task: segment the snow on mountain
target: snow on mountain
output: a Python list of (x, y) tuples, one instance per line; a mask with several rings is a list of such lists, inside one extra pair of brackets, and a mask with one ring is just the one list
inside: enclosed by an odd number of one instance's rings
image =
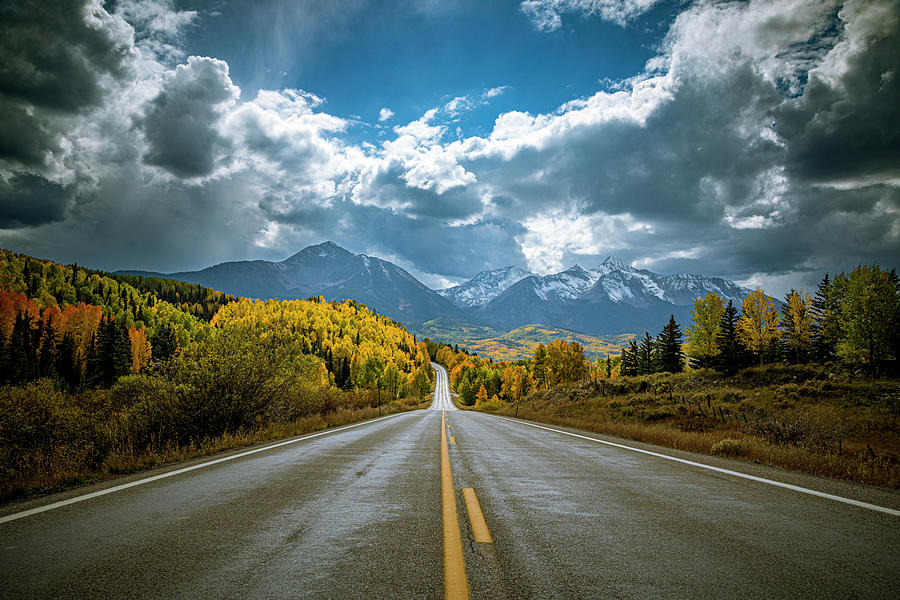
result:
[(468, 308), (486, 304), (495, 297), (519, 281), (534, 274), (512, 265), (499, 269), (482, 271), (474, 277), (460, 285), (436, 291), (459, 307)]
[(610, 302), (640, 308), (654, 305), (662, 301), (678, 306), (690, 306), (694, 299), (713, 290), (725, 298), (740, 303), (749, 291), (730, 281), (720, 278), (689, 274), (662, 275), (630, 266), (617, 257), (609, 256), (598, 266), (587, 269), (577, 265), (558, 273), (542, 276), (535, 275), (514, 266), (482, 272), (463, 284), (436, 291), (463, 309), (484, 307), (507, 290), (521, 282), (522, 290), (517, 296), (528, 290), (526, 295), (546, 303), (566, 305), (581, 301), (592, 302)]

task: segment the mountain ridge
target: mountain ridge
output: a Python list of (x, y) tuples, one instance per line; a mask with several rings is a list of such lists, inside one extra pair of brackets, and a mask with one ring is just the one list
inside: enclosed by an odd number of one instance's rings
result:
[(252, 260), (223, 262), (201, 270), (167, 274), (138, 271), (118, 271), (127, 274), (174, 278), (218, 289), (238, 296), (287, 299), (323, 296), (328, 300), (355, 299), (391, 317), (408, 323), (412, 329), (428, 321), (445, 317), (508, 331), (527, 325), (539, 324), (596, 335), (639, 332), (658, 328), (672, 314), (682, 323), (688, 323), (693, 299), (712, 290), (738, 303), (751, 291), (723, 278), (692, 274), (665, 275), (634, 267), (614, 256), (609, 256), (598, 266), (585, 268), (577, 264), (557, 273), (538, 275), (516, 266), (482, 271), (461, 284), (441, 290), (431, 290), (403, 268), (383, 259), (365, 254), (355, 254), (329, 240), (303, 249), (281, 261)]

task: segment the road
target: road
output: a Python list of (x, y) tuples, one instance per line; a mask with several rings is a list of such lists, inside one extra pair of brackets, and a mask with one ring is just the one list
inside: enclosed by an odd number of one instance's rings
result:
[[(117, 481), (0, 510), (0, 598), (431, 598), (453, 597), (492, 598), (896, 598), (900, 592), (900, 513), (884, 512), (603, 443), (610, 438), (581, 433), (579, 437), (495, 416), (456, 410), (449, 401), (445, 371), (438, 366), (434, 409), (405, 413), (281, 443), (245, 456), (243, 450), (190, 464), (194, 470), (181, 472), (182, 465), (149, 474), (164, 477), (118, 490)], [(900, 508), (898, 494), (801, 476), (803, 487), (817, 487), (842, 497), (862, 497), (892, 509)], [(761, 479), (798, 481), (791, 473), (719, 460), (716, 464), (750, 472)], [(145, 474), (123, 479), (129, 485), (149, 477)], [(80, 500), (85, 493), (117, 490)]]

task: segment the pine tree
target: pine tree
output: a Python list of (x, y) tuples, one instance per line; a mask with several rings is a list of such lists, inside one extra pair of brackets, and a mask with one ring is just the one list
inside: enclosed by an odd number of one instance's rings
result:
[(744, 366), (745, 351), (739, 339), (737, 327), (738, 321), (737, 310), (730, 299), (723, 313), (719, 334), (716, 341), (721, 353), (716, 357), (715, 368), (720, 371), (729, 374), (733, 374)]
[(624, 376), (634, 376), (638, 374), (638, 346), (636, 340), (631, 339), (628, 346), (622, 349), (622, 361), (621, 374)]
[(153, 358), (159, 360), (167, 360), (173, 357), (178, 347), (178, 343), (173, 329), (167, 324), (163, 324), (158, 330), (151, 340), (152, 354)]
[(51, 377), (55, 375), (55, 359), (57, 351), (56, 332), (53, 320), (53, 312), (48, 312), (47, 319), (43, 327), (43, 333), (40, 345), (40, 349), (38, 370), (41, 377)]
[(656, 359), (657, 355), (655, 341), (646, 330), (645, 335), (642, 339), (637, 352), (637, 371), (639, 375), (656, 373), (657, 369)]
[(841, 336), (840, 311), (841, 300), (839, 290), (834, 286), (826, 273), (824, 278), (819, 284), (812, 301), (811, 313), (813, 318), (812, 331), (812, 350), (815, 360), (821, 363), (833, 361), (837, 358), (837, 343)]
[(56, 370), (60, 378), (70, 392), (76, 390), (80, 385), (81, 381), (81, 369), (78, 360), (74, 338), (70, 332), (65, 332), (58, 348), (56, 360)]
[(674, 315), (671, 315), (668, 323), (658, 335), (657, 346), (658, 361), (659, 369), (664, 372), (677, 373), (684, 370), (684, 356), (681, 345), (682, 339), (682, 333), (680, 327), (674, 319)]

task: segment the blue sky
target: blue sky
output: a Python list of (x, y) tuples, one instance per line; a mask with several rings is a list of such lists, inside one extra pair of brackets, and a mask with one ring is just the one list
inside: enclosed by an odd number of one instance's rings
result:
[(0, 12), (0, 232), (0, 246), (44, 257), (108, 269), (192, 270), (227, 260), (285, 258), (307, 245), (330, 239), (349, 249), (391, 259), (434, 288), (458, 283), (481, 270), (513, 264), (541, 273), (598, 263), (611, 254), (658, 273), (693, 272), (723, 276), (780, 296), (792, 287), (812, 289), (821, 276), (875, 261), (892, 268), (900, 251), (900, 6), (893, 0), (666, 1), (662, 0), (394, 0), (286, 1), (36, 0), (48, 9), (12, 2)]

